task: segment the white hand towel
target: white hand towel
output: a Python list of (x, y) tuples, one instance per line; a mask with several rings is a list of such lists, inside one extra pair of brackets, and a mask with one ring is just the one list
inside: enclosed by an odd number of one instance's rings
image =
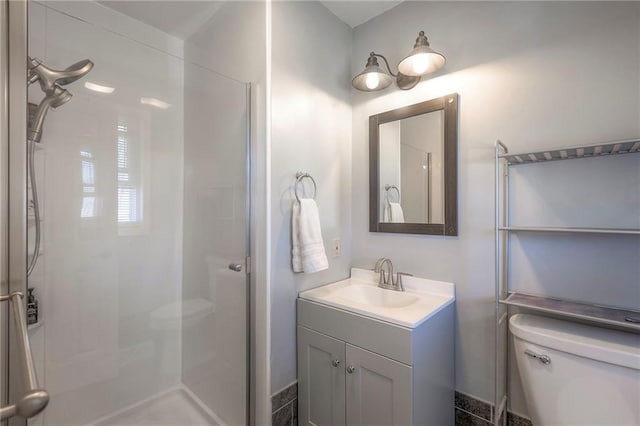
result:
[(390, 206), (387, 204), (386, 203), (383, 209), (383, 222), (391, 222), (391, 215)]
[(313, 199), (301, 199), (299, 203), (294, 204), (292, 215), (292, 266), (294, 272), (300, 272), (311, 273), (320, 271), (328, 268), (328, 263), (323, 242), (317, 205)]
[(402, 208), (400, 204), (398, 203), (392, 203), (394, 202), (390, 203), (391, 217), (391, 222), (398, 223), (404, 223), (404, 216)]

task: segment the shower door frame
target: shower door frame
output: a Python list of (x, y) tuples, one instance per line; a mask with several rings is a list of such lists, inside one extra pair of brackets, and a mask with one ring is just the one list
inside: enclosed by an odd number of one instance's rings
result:
[[(27, 120), (27, 61), (28, 7), (27, 0), (0, 0), (1, 37), (0, 74), (2, 89), (2, 108), (0, 143), (1, 221), (0, 262), (2, 275), (0, 289), (3, 294), (19, 291), (26, 295), (27, 281), (26, 271), (27, 251), (27, 196), (26, 156)], [(0, 335), (4, 349), (0, 355), (0, 365), (2, 369), (2, 406), (18, 400), (23, 392), (22, 362), (17, 351), (16, 329), (7, 303), (0, 312), (3, 326)], [(7, 426), (25, 426), (27, 420), (16, 416), (6, 421)]]
[[(8, 121), (7, 101), (8, 79), (8, 19), (8, 0), (1, 0), (0, 5), (0, 237), (0, 294), (8, 294), (7, 271), (7, 246), (6, 242), (8, 197), (6, 191), (8, 187), (7, 162), (8, 131), (7, 127)], [(8, 354), (4, 352), (8, 347), (8, 306), (0, 302), (0, 406), (8, 406)], [(6, 425), (6, 421), (1, 421), (2, 426)]]

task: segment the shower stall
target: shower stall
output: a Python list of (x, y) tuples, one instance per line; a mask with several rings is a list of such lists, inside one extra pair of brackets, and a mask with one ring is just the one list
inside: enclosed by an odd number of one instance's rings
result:
[[(210, 60), (215, 56), (225, 63), (224, 49), (209, 41), (226, 15), (224, 3), (122, 2), (0, 0), (0, 110), (2, 114), (0, 169), (2, 287), (0, 293), (0, 424), (53, 426), (96, 425), (236, 425), (253, 423), (254, 390), (251, 324), (253, 320), (251, 261), (251, 106), (255, 88), (244, 75)], [(175, 31), (154, 21), (142, 22), (139, 17), (162, 15), (168, 11), (191, 11), (190, 16), (173, 15), (171, 21), (185, 24)]]

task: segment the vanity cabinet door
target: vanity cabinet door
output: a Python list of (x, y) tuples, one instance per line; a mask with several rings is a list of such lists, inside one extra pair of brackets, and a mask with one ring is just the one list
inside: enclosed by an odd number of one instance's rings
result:
[(346, 344), (346, 379), (347, 425), (412, 425), (412, 367), (354, 346)]
[(299, 423), (303, 425), (345, 425), (345, 343), (303, 327), (297, 326), (298, 355)]

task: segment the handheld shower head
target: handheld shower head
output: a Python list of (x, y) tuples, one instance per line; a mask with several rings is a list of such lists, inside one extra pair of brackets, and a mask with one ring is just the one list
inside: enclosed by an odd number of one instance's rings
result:
[(52, 93), (45, 96), (38, 106), (31, 126), (28, 130), (28, 139), (34, 142), (40, 142), (42, 134), (42, 129), (45, 117), (50, 108), (54, 109), (66, 103), (72, 98), (72, 94), (58, 86), (54, 86)]
[(46, 67), (39, 59), (28, 57), (29, 69), (28, 81), (30, 85), (38, 80), (43, 91), (47, 94), (51, 93), (56, 85), (67, 85), (77, 80), (87, 74), (94, 66), (93, 62), (87, 59), (75, 63), (63, 70), (56, 70)]
[(54, 89), (54, 93), (51, 97), (50, 106), (53, 109), (55, 109), (62, 105), (66, 103), (71, 99), (73, 95), (65, 89), (61, 89), (59, 86)]

